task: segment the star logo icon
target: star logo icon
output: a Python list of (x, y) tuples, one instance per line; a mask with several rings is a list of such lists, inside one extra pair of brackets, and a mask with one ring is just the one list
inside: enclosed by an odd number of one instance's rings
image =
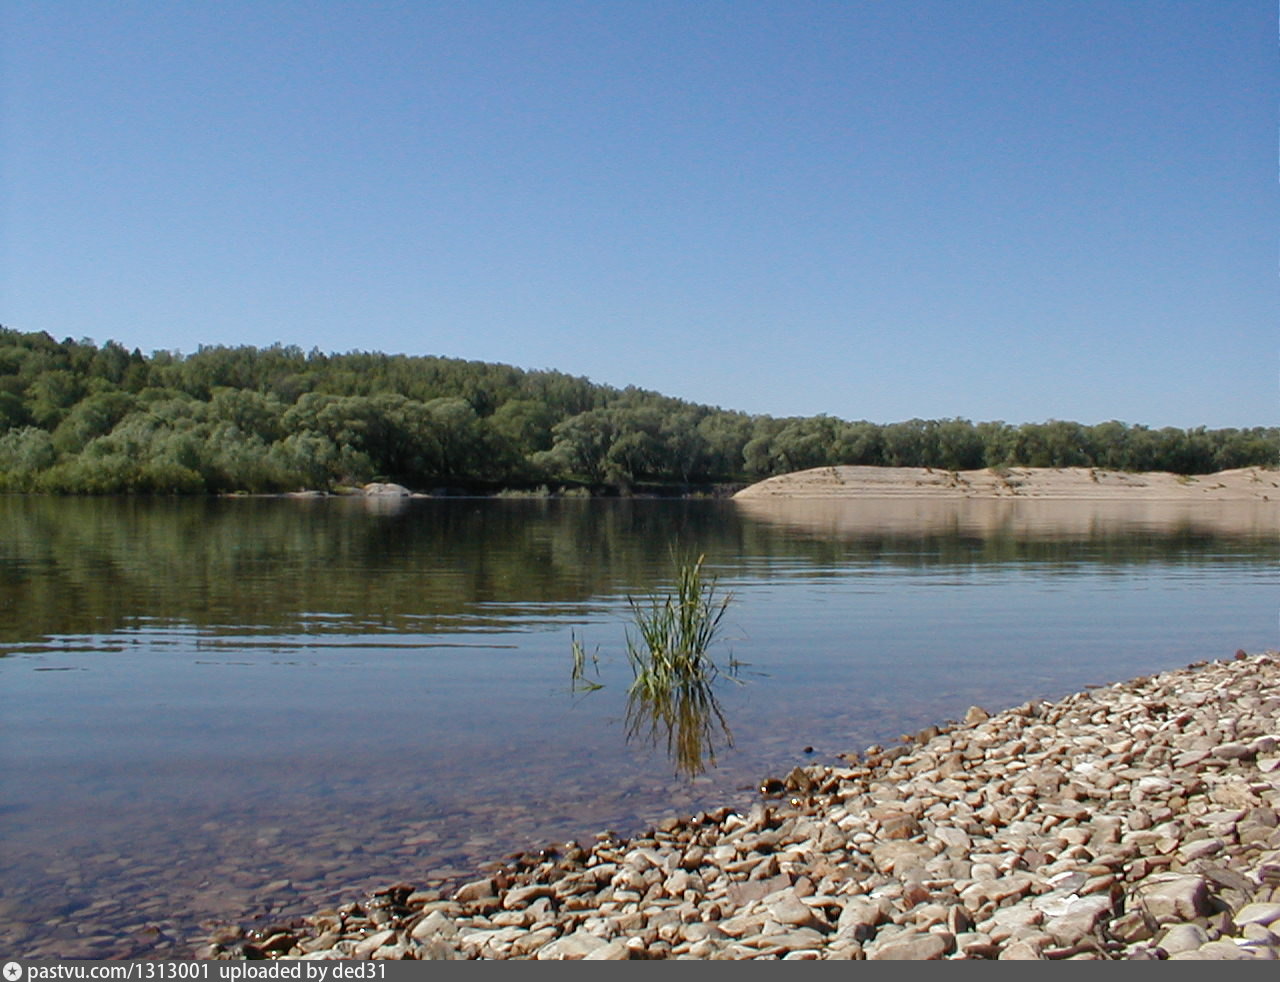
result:
[(6, 963), (3, 968), (3, 973), (4, 979), (8, 982), (17, 982), (21, 977), (23, 973), (23, 969), (20, 964), (11, 961)]

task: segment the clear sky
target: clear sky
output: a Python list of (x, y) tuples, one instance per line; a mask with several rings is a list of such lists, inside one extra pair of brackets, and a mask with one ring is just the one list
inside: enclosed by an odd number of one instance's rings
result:
[(910, 417), (1228, 427), (1280, 424), (1277, 8), (1274, 0), (490, 0), (360, 2), (6, 0), (1, 12), (0, 325), (188, 354), (204, 343), (443, 355), (566, 372), (746, 412), (894, 421)]

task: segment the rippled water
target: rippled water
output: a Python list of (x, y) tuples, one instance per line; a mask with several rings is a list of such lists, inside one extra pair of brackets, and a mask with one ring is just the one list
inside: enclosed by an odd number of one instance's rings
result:
[[(611, 828), (628, 835), (668, 813), (748, 801), (759, 778), (959, 716), (974, 702), (992, 709), (1246, 650), (1276, 647), (1280, 513), (1273, 504), (1171, 506), (1029, 502), (827, 502), (419, 500), (379, 504), (347, 500), (63, 500), (0, 497), (0, 946), (26, 956), (186, 955), (214, 922), (264, 922), (352, 899), (392, 881), (450, 884), (491, 859)], [(627, 599), (669, 587), (672, 548), (699, 553), (733, 599), (718, 657), (743, 662), (742, 683), (722, 682), (718, 695), (733, 737), (701, 775), (681, 775), (663, 745), (625, 739)], [(602, 691), (575, 695), (570, 691), (571, 637), (598, 654)]]

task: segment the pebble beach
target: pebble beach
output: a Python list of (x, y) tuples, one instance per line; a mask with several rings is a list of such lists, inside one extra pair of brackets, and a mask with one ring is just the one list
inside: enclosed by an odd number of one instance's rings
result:
[(749, 808), (721, 808), (670, 818), (632, 839), (609, 833), (509, 857), (444, 890), (401, 882), (304, 917), (253, 929), (230, 924), (213, 930), (197, 956), (212, 959), (502, 959), (1235, 960), (1280, 958), (1280, 652), (1236, 655), (1080, 692), (1056, 702), (1033, 701), (996, 712), (974, 705), (963, 719), (928, 727), (891, 747), (875, 746), (843, 755), (839, 765), (811, 765), (762, 779), (758, 797)]

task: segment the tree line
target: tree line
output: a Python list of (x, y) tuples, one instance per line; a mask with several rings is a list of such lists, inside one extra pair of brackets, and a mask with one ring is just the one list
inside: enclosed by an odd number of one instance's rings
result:
[(1159, 429), (1114, 421), (1093, 425), (1055, 420), (1017, 425), (952, 419), (876, 423), (825, 416), (781, 418), (722, 410), (631, 387), (620, 389), (559, 372), (440, 357), (357, 352), (333, 355), (292, 346), (202, 346), (193, 354), (130, 351), (115, 341), (72, 340), (0, 327), (0, 490), (57, 493), (218, 493), (329, 489), (388, 479), (416, 489), (456, 488), (475, 491), (546, 486), (623, 490), (645, 487), (694, 488), (759, 480), (777, 474), (826, 465), (923, 466), (956, 471), (1013, 466), (1068, 467), (1203, 474), (1236, 467), (1280, 465), (1280, 427)]

